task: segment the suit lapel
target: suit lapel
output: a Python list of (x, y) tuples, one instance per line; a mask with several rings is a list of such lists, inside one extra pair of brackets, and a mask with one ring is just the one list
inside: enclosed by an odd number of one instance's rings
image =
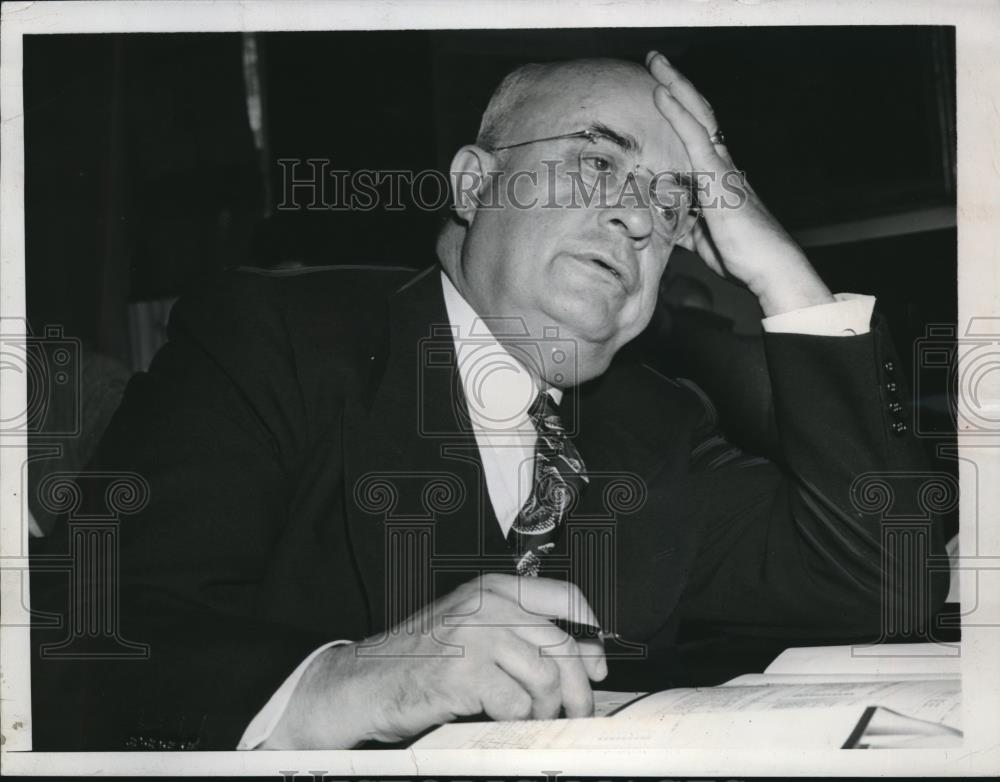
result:
[[(631, 474), (644, 480), (660, 466), (664, 459), (663, 425), (662, 414), (663, 400), (651, 386), (647, 370), (642, 365), (616, 364), (603, 376), (582, 386), (566, 396), (563, 404), (564, 416), (572, 416), (579, 431), (574, 439), (589, 470), (594, 472)], [(587, 491), (587, 499), (592, 500), (592, 493)]]
[[(661, 626), (676, 583), (680, 584), (684, 574), (675, 566), (676, 556), (682, 549), (681, 532), (670, 511), (677, 506), (672, 493), (677, 488), (671, 461), (686, 450), (683, 444), (669, 441), (684, 429), (674, 417), (678, 410), (667, 402), (661, 384), (643, 365), (617, 362), (604, 376), (583, 386), (567, 399), (578, 422), (579, 434), (575, 439), (590, 476), (590, 485), (567, 523), (566, 538), (569, 551), (586, 552), (584, 559), (602, 563), (600, 567), (576, 566), (576, 580), (607, 631), (622, 633), (625, 638), (642, 640), (651, 637)], [(626, 656), (638, 650), (624, 649)]]
[(478, 448), (469, 426), (437, 265), (419, 275), (391, 296), (387, 354), (371, 359), (383, 368), (371, 384), (373, 392), (368, 403), (351, 406), (345, 422), (345, 489), (348, 525), (358, 567), (367, 592), (372, 633), (392, 625), (453, 586), (472, 577), (485, 548), (486, 533), (498, 525), (486, 490)]

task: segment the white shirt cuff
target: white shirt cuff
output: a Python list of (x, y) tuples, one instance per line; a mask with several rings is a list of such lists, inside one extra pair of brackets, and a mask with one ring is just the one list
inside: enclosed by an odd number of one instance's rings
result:
[(796, 333), (817, 336), (851, 336), (869, 333), (872, 314), (876, 300), (874, 296), (848, 293), (834, 294), (834, 302), (797, 309), (762, 319), (761, 323), (764, 331), (771, 333)]
[(348, 640), (339, 640), (322, 645), (311, 653), (286, 679), (261, 710), (253, 719), (245, 730), (237, 746), (237, 750), (254, 750), (268, 739), (281, 719), (297, 685), (308, 666), (319, 654), (331, 647), (352, 643)]

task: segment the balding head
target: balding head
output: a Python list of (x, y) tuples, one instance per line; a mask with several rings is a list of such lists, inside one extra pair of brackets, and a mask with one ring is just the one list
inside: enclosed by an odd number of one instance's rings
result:
[(605, 80), (635, 80), (655, 86), (649, 72), (637, 63), (604, 58), (594, 58), (554, 63), (531, 63), (520, 66), (506, 76), (495, 90), (482, 116), (476, 144), (486, 150), (522, 139), (514, 137), (521, 118), (527, 113), (542, 110), (554, 103), (554, 99), (574, 86)]

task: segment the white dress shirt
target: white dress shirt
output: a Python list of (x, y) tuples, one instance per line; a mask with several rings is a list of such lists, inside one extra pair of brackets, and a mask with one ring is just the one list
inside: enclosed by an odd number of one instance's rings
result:
[[(441, 275), (444, 298), (454, 341), (457, 364), (481, 458), (488, 493), (502, 532), (505, 537), (532, 488), (536, 431), (527, 411), (539, 391), (535, 380), (511, 354), (494, 338), (491, 332), (443, 271)], [(762, 328), (768, 332), (799, 333), (820, 336), (848, 336), (868, 333), (875, 297), (855, 294), (835, 294), (835, 302), (805, 308), (762, 319)], [(269, 737), (280, 720), (299, 680), (314, 658), (330, 647), (353, 642), (349, 640), (337, 640), (323, 645), (311, 653), (288, 677), (247, 727), (237, 749), (255, 749)], [(561, 402), (562, 391), (553, 387), (547, 391), (557, 404)]]

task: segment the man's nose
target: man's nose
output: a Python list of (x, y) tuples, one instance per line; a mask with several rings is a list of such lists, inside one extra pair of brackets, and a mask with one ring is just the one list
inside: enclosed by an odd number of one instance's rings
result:
[(643, 248), (651, 237), (653, 229), (652, 217), (649, 206), (641, 203), (637, 199), (626, 196), (616, 202), (602, 209), (599, 220), (601, 225), (613, 231), (622, 233), (634, 241), (638, 250)]

